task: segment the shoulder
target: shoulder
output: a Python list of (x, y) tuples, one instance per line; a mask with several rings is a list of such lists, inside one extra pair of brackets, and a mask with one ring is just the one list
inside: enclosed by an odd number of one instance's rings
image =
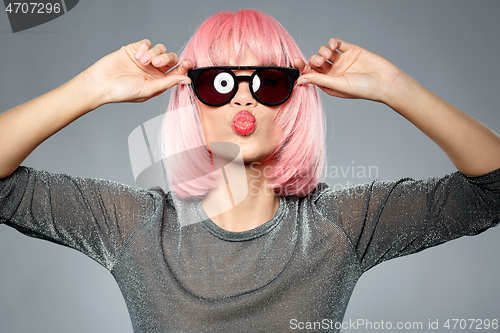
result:
[(303, 197), (303, 199), (315, 205), (320, 205), (328, 203), (331, 204), (335, 202), (339, 202), (340, 200), (353, 199), (357, 199), (357, 200), (365, 198), (372, 192), (373, 188), (377, 186), (377, 184), (382, 182), (376, 181), (372, 181), (366, 183), (358, 184), (346, 187), (332, 187), (325, 183), (320, 183), (316, 186), (314, 190), (310, 192), (307, 196)]

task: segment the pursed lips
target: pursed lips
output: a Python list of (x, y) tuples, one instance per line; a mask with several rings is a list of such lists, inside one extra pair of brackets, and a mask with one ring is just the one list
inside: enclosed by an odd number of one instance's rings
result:
[(242, 110), (236, 114), (233, 118), (231, 126), (234, 132), (239, 135), (245, 136), (250, 134), (254, 131), (256, 126), (255, 124), (256, 120), (254, 116), (250, 112), (246, 110)]

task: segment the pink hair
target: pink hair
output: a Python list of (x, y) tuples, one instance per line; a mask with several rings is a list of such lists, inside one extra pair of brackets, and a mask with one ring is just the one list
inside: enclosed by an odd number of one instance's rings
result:
[[(294, 58), (305, 58), (291, 36), (275, 19), (259, 11), (247, 9), (235, 13), (223, 12), (213, 15), (202, 24), (187, 44), (180, 58), (189, 58), (195, 62), (195, 67), (201, 67), (227, 65), (230, 58), (238, 64), (247, 51), (251, 51), (262, 65), (268, 65), (292, 67)], [(274, 154), (278, 159), (271, 173), (272, 187), (277, 195), (284, 196), (290, 195), (305, 196), (315, 188), (320, 178), (325, 159), (324, 117), (317, 87), (311, 85), (295, 86), (292, 96), (280, 109), (275, 118), (275, 126), (281, 127), (283, 135)], [(204, 195), (215, 186), (214, 176), (207, 175), (213, 170), (209, 151), (205, 148), (206, 144), (196, 98), (191, 88), (187, 86), (177, 86), (172, 89), (170, 101), (162, 128), (162, 153), (165, 158), (169, 185), (179, 197), (186, 198)]]

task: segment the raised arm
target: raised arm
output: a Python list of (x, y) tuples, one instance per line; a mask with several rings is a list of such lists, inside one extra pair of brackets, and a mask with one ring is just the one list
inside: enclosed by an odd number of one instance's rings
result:
[(457, 168), (464, 174), (472, 176), (485, 174), (496, 169), (500, 168), (500, 137), (478, 121), (429, 91), (412, 78), (387, 60), (358, 46), (334, 38), (329, 41), (329, 45), (320, 47), (318, 54), (310, 57), (307, 64), (300, 59), (295, 59), (295, 66), (304, 73), (298, 80), (298, 85), (310, 83), (314, 84), (330, 95), (343, 98), (357, 98), (373, 100), (386, 104), (411, 122), (442, 148)]
[(148, 39), (122, 47), (117, 51), (104, 57), (83, 72), (61, 86), (41, 96), (1, 114), (0, 119), (0, 178), (4, 178), (11, 174), (34, 149), (45, 140), (78, 118), (104, 104), (122, 102), (142, 102), (160, 94), (171, 87), (182, 82), (189, 82), (189, 78), (185, 75), (192, 65), (191, 61), (185, 60), (175, 69), (169, 72), (178, 62), (178, 56), (174, 53), (168, 53), (165, 47), (159, 44), (152, 47)]

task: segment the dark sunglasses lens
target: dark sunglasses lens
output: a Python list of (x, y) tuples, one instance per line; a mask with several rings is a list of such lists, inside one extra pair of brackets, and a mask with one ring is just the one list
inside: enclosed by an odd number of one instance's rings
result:
[(266, 69), (259, 72), (254, 78), (252, 83), (252, 87), (257, 98), (266, 104), (278, 105), (284, 102), (289, 96), (293, 87), (291, 81), (284, 72), (276, 69)]
[(224, 104), (232, 98), (235, 86), (234, 78), (231, 74), (222, 70), (215, 69), (211, 70), (208, 70), (202, 73), (197, 79), (196, 88), (198, 95), (202, 102), (215, 105)]

